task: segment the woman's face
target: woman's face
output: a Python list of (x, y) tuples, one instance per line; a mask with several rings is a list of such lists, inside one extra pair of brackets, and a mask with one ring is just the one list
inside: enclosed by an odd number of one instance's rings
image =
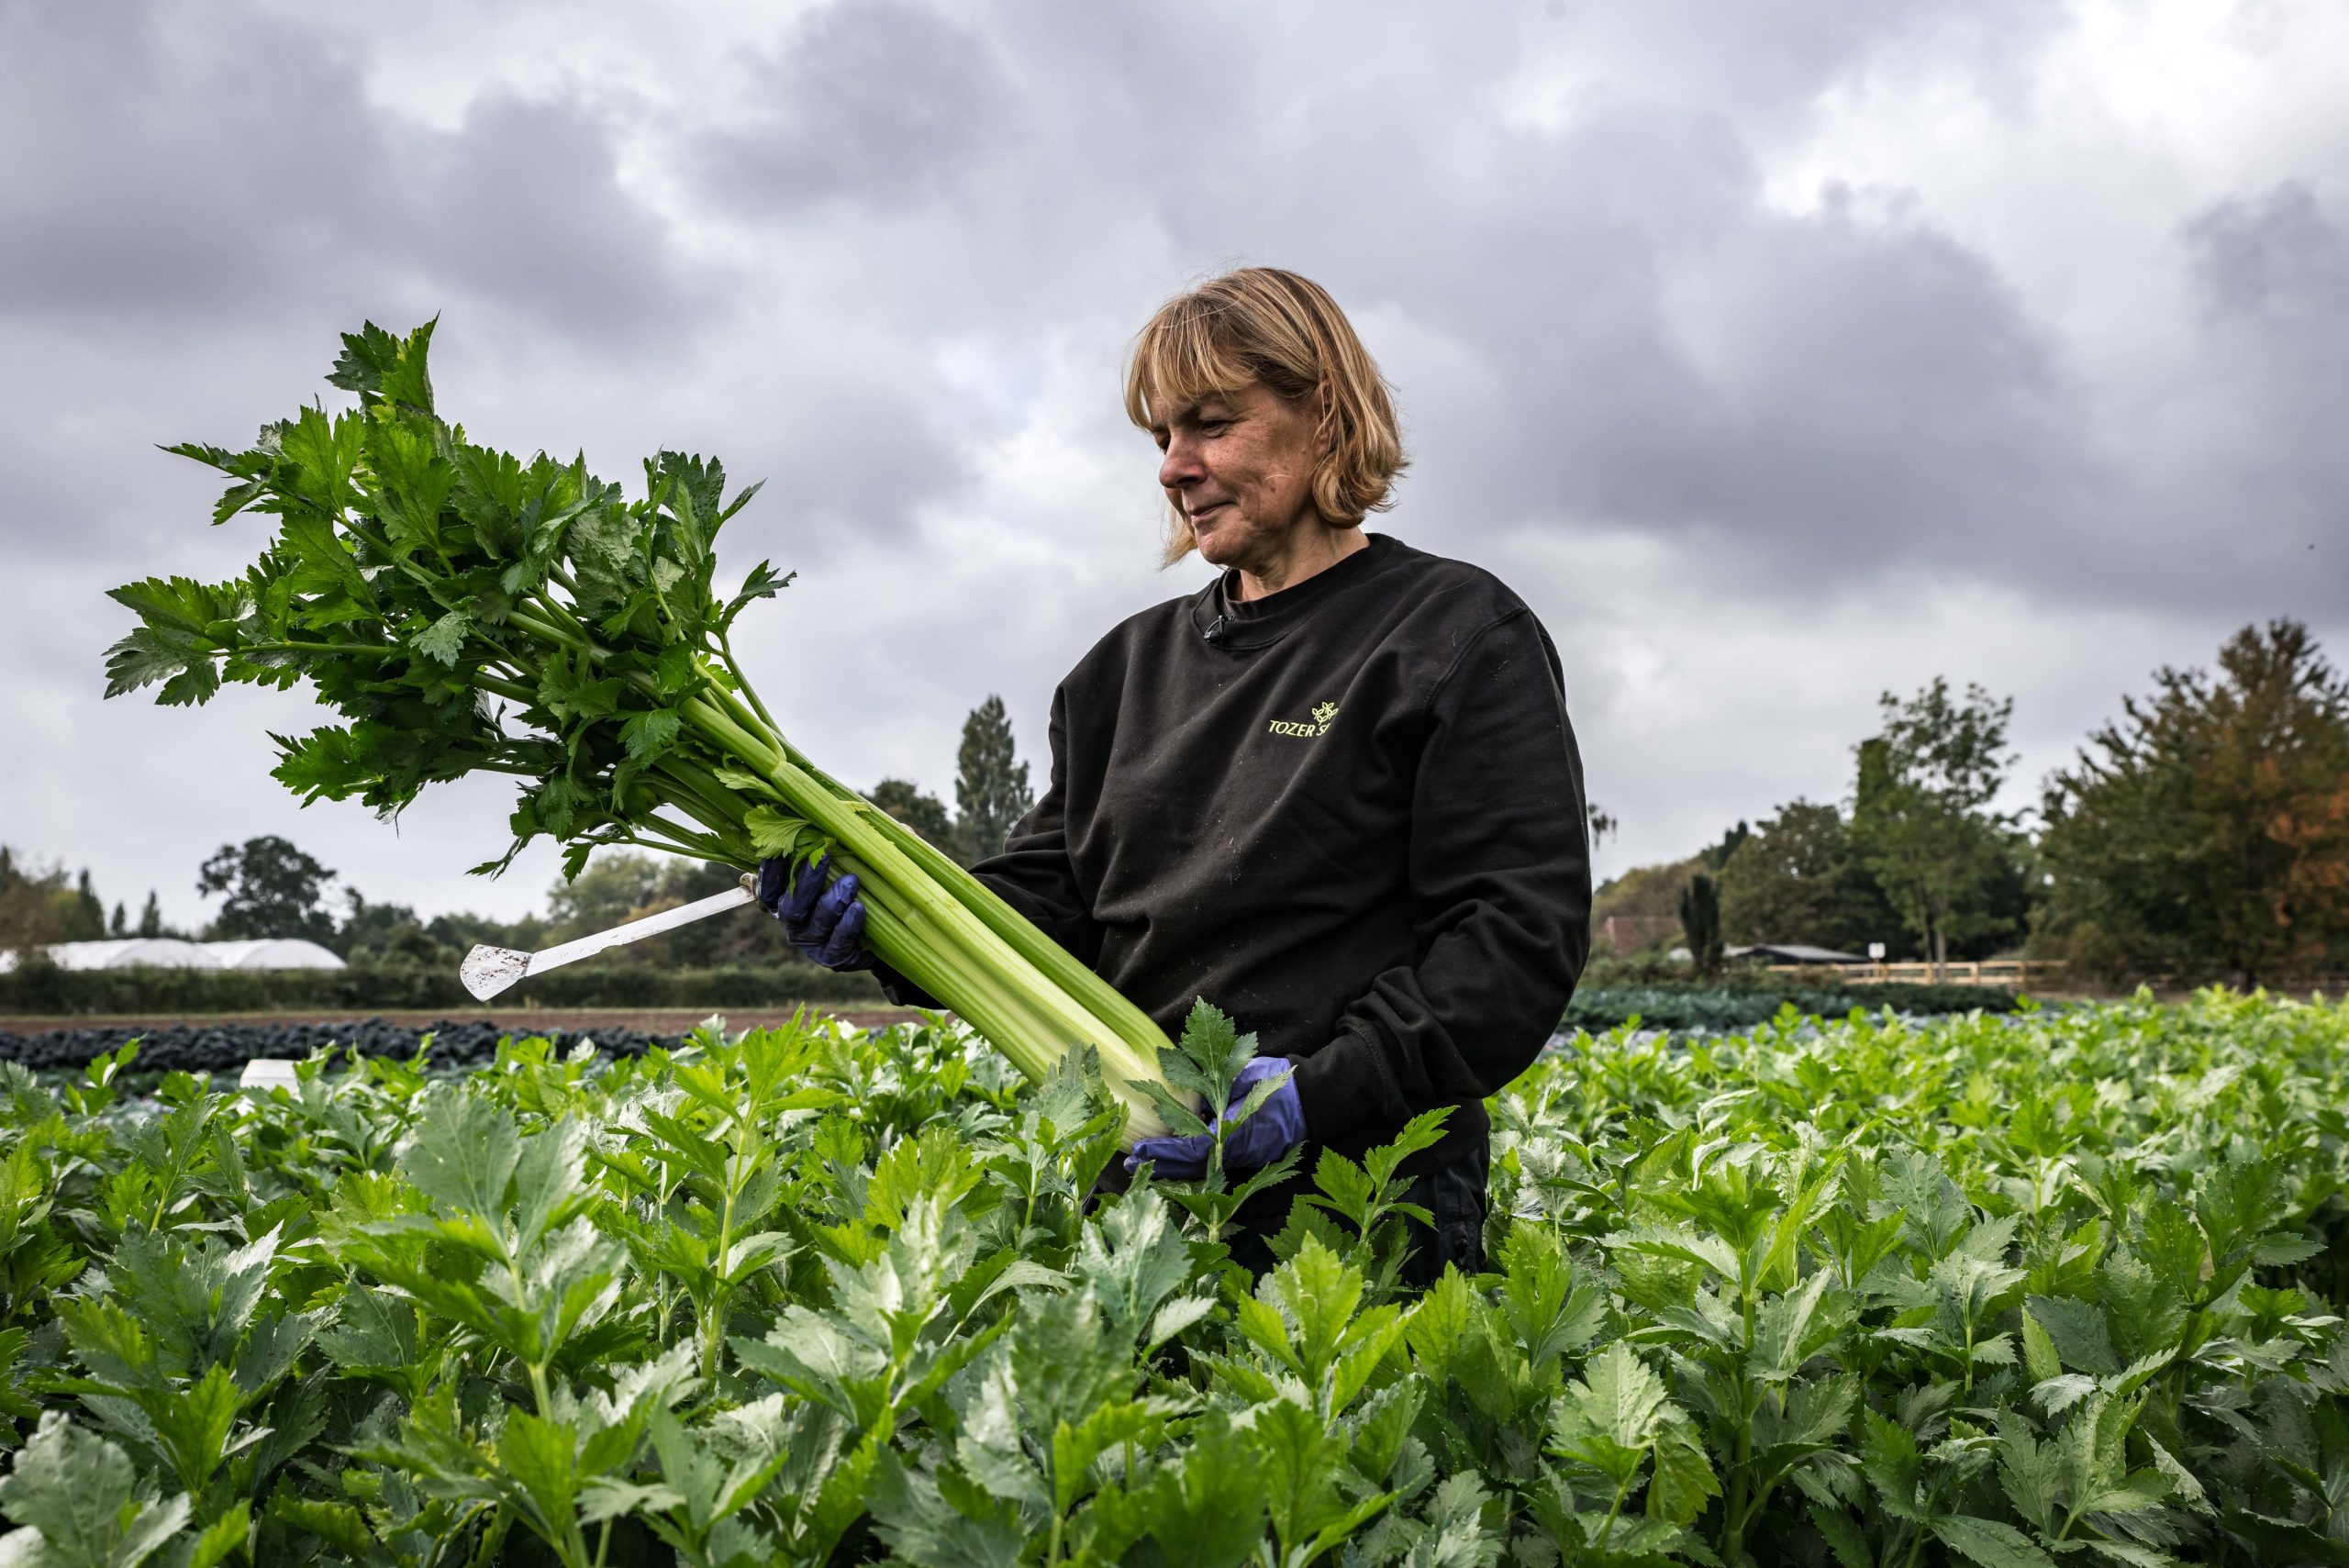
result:
[(1321, 531), (1308, 487), (1319, 452), (1314, 418), (1257, 383), (1239, 391), (1152, 411), (1152, 434), (1163, 454), (1158, 481), (1189, 521), (1200, 555), (1212, 564), (1259, 575), (1296, 550), (1298, 533)]

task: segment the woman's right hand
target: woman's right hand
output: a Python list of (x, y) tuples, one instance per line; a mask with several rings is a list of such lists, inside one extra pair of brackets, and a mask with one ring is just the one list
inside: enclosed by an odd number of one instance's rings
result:
[(758, 903), (783, 924), (788, 942), (808, 961), (835, 973), (870, 969), (876, 960), (862, 940), (868, 915), (858, 896), (858, 878), (852, 873), (832, 877), (829, 853), (819, 861), (806, 863), (794, 877), (789, 860), (773, 857), (760, 862), (756, 890)]

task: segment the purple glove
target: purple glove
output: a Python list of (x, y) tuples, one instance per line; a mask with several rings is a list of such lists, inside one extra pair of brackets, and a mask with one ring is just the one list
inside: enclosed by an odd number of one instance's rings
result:
[(818, 966), (837, 972), (870, 969), (876, 960), (861, 941), (867, 919), (865, 907), (856, 897), (859, 883), (853, 873), (832, 880), (828, 854), (819, 862), (808, 862), (793, 880), (788, 861), (775, 857), (761, 862), (756, 890), (759, 904), (784, 924), (788, 942), (801, 954)]
[[(1279, 1075), (1283, 1080), (1250, 1118), (1239, 1124), (1227, 1138), (1223, 1152), (1228, 1171), (1252, 1171), (1272, 1162), (1305, 1140), (1306, 1124), (1290, 1062), (1284, 1058), (1261, 1056), (1249, 1062), (1235, 1078), (1226, 1111), (1239, 1105), (1259, 1083)], [(1204, 1176), (1213, 1142), (1211, 1134), (1140, 1140), (1126, 1159), (1125, 1169), (1131, 1173), (1145, 1162), (1153, 1163), (1158, 1177), (1192, 1181)], [(1220, 1127), (1224, 1113), (1218, 1113), (1214, 1122)]]

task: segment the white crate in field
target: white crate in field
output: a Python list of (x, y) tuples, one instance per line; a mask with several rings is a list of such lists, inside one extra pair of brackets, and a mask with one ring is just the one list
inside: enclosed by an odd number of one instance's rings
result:
[(254, 1058), (246, 1063), (239, 1079), (239, 1088), (258, 1090), (265, 1094), (268, 1090), (278, 1087), (293, 1090), (297, 1087), (296, 1062), (284, 1059)]

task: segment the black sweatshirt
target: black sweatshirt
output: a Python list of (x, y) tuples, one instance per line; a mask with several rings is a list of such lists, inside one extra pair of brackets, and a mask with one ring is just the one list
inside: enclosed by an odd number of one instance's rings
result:
[(1586, 957), (1590, 893), (1585, 796), (1554, 647), (1528, 606), (1487, 573), (1373, 534), (1364, 548), (1289, 589), (1241, 603), (1225, 579), (1132, 617), (1104, 638), (1069, 674), (1053, 698), (1049, 789), (977, 876), (1174, 1034), (1201, 995), (1258, 1034), (1261, 1051), (1292, 1058), (1309, 1139), (1299, 1168), (1309, 1174), (1320, 1144), (1356, 1156), (1429, 1107), (1454, 1106), (1444, 1142), (1408, 1168), (1443, 1164), (1487, 1137), (1482, 1101), (1530, 1065), (1561, 1018)]

